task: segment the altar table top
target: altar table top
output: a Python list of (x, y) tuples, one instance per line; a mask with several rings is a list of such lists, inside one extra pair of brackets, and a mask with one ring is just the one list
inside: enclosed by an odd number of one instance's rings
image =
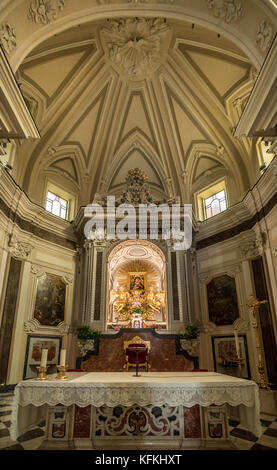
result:
[[(255, 435), (259, 436), (261, 432), (259, 417), (259, 390), (256, 382), (214, 372), (149, 372), (139, 371), (139, 378), (133, 372), (68, 372), (68, 380), (60, 380), (56, 379), (57, 374), (49, 375), (47, 381), (38, 381), (34, 379), (25, 380), (16, 385), (13, 416), (16, 425), (18, 416), (18, 407), (52, 405), (62, 404), (68, 406), (75, 404), (82, 407), (90, 405), (98, 407), (105, 405), (112, 407), (119, 406), (131, 406), (135, 404), (142, 406), (153, 404), (157, 406), (163, 405), (192, 407), (197, 404), (203, 406), (228, 404), (232, 406), (244, 405), (247, 415), (248, 427)], [(14, 436), (16, 431), (13, 425)]]

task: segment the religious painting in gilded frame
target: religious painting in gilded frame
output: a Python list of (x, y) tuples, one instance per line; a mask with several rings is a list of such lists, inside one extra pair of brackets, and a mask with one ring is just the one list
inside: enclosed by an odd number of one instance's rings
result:
[(34, 305), (33, 316), (41, 325), (53, 327), (56, 327), (65, 320), (65, 313), (67, 290), (67, 285), (63, 278), (57, 275), (47, 273), (39, 278), (38, 277)]
[(62, 336), (48, 336), (28, 335), (27, 340), (24, 368), (23, 376), (23, 380), (37, 377), (37, 371), (36, 366), (40, 366), (41, 359), (42, 349), (48, 349), (47, 365), (49, 366), (47, 372), (49, 374), (56, 372), (56, 367), (59, 363), (61, 346)]
[(207, 296), (208, 306), (209, 320), (217, 325), (217, 326), (232, 325), (239, 316), (239, 313), (235, 278), (234, 278), (226, 274), (213, 278), (207, 285)]
[(146, 287), (146, 272), (129, 272), (129, 290), (132, 291), (136, 290), (145, 291)]
[[(212, 343), (214, 366), (214, 370), (219, 373), (234, 376), (239, 376), (239, 370), (238, 365), (236, 361), (237, 357), (235, 340), (234, 336), (212, 336)], [(247, 343), (246, 335), (238, 335), (239, 346), (240, 350), (240, 356), (242, 359), (242, 368), (241, 370), (242, 378), (249, 379), (251, 378), (250, 373), (249, 361)]]

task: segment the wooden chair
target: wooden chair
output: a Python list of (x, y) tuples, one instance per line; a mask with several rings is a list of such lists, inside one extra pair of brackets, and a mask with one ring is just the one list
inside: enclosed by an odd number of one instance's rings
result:
[(136, 367), (137, 361), (139, 366), (140, 367), (145, 367), (147, 371), (152, 367), (149, 361), (150, 341), (143, 341), (140, 337), (136, 336), (129, 341), (124, 342), (124, 350), (126, 355), (125, 362), (123, 366), (123, 369), (129, 370), (129, 367)]

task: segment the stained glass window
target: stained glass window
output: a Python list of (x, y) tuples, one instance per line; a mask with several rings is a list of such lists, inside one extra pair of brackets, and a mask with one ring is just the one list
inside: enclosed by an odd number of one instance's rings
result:
[(204, 206), (205, 210), (206, 218), (209, 218), (213, 216), (218, 214), (223, 211), (226, 210), (227, 206), (226, 201), (226, 195), (225, 190), (221, 190), (221, 191), (205, 199), (204, 200)]
[(46, 210), (59, 217), (66, 219), (67, 208), (68, 202), (57, 195), (49, 191), (47, 192), (46, 203), (46, 207), (45, 205)]

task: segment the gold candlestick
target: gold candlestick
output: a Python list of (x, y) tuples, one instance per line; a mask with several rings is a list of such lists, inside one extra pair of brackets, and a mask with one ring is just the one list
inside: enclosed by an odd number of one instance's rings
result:
[(68, 376), (66, 375), (66, 371), (68, 367), (68, 365), (64, 366), (60, 365), (57, 365), (58, 372), (59, 372), (57, 376), (56, 375), (56, 379), (60, 380), (64, 380), (68, 379)]
[(242, 359), (239, 354), (238, 356), (237, 354), (236, 361), (238, 365), (238, 374), (239, 378), (242, 378)]
[(48, 380), (48, 375), (47, 377), (46, 372), (48, 368), (48, 366), (36, 366), (36, 367), (38, 371), (38, 375), (36, 379), (36, 380), (45, 381), (43, 380)]

